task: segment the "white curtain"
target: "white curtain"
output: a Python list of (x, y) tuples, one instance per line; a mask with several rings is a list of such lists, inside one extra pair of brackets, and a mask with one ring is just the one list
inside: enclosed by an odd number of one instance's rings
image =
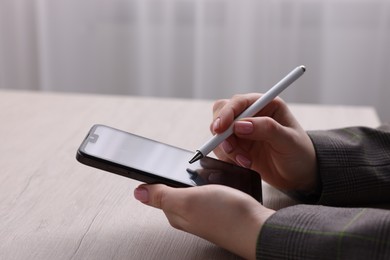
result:
[(289, 102), (365, 105), (375, 106), (383, 120), (390, 121), (390, 1), (385, 0), (199, 0), (0, 0), (0, 88), (139, 95), (213, 99), (229, 97), (235, 93), (264, 92), (297, 65), (305, 64), (308, 72), (281, 96)]

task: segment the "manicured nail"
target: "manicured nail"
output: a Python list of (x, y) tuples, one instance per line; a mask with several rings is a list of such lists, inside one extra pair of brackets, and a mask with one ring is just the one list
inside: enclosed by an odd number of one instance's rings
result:
[(213, 126), (213, 131), (215, 132), (219, 129), (220, 125), (220, 123), (221, 119), (219, 117), (214, 121)]
[(251, 168), (250, 167), (252, 163), (251, 160), (250, 160), (246, 157), (242, 155), (238, 154), (236, 157), (236, 161), (242, 166), (247, 168)]
[(235, 132), (239, 134), (251, 134), (253, 131), (254, 130), (253, 123), (248, 121), (237, 121), (235, 124), (234, 129), (235, 127)]
[(225, 152), (226, 153), (228, 154), (232, 152), (233, 151), (233, 147), (232, 146), (229, 142), (225, 140), (226, 141), (223, 141), (221, 145), (222, 145), (222, 148)]
[(149, 194), (147, 189), (142, 187), (139, 187), (134, 190), (134, 197), (141, 202), (146, 203), (149, 201)]

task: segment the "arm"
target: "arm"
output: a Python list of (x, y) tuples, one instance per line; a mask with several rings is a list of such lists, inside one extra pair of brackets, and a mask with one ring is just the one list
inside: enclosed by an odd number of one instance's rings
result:
[(382, 126), (381, 128), (375, 129), (360, 127), (355, 127), (325, 131), (318, 131), (308, 132), (316, 150), (318, 170), (322, 187), (321, 195), (317, 204), (339, 206), (366, 205), (370, 205), (390, 202), (390, 126)]
[[(143, 185), (135, 190), (135, 197), (143, 203), (163, 210), (172, 226), (208, 240), (245, 258), (254, 258), (256, 249), (259, 257), (285, 257), (301, 259), (306, 257), (323, 258), (332, 250), (337, 252), (337, 256), (343, 257), (345, 253), (350, 256), (356, 256), (348, 249), (356, 244), (349, 237), (361, 236), (374, 241), (372, 249), (367, 247), (368, 243), (361, 247), (368, 254), (389, 254), (389, 244), (381, 240), (389, 241), (390, 220), (389, 211), (369, 209), (346, 209), (304, 205), (287, 208), (276, 212), (266, 208), (247, 195), (231, 188), (214, 185), (182, 189), (175, 189), (160, 185)], [(266, 107), (255, 117), (242, 120), (235, 123), (234, 134), (214, 151), (218, 157), (253, 169), (261, 173), (262, 177), (272, 185), (285, 191), (298, 191), (303, 194), (317, 191), (321, 184), (318, 172), (324, 173), (317, 165), (316, 151), (320, 153), (319, 144), (315, 149), (313, 143), (318, 144), (314, 131), (309, 137), (291, 114), (286, 105), (281, 99), (277, 98)], [(235, 96), (231, 101), (223, 100), (216, 102), (214, 109), (214, 120), (210, 128), (213, 133), (222, 132), (231, 124), (235, 116), (258, 98), (257, 94)], [(323, 193), (332, 185), (323, 183)], [(323, 163), (321, 154), (317, 162)]]
[[(366, 208), (341, 208), (305, 205), (299, 205), (280, 210), (270, 217), (263, 226), (258, 240), (257, 257), (263, 259), (279, 257), (300, 259), (307, 258), (354, 259), (382, 259), (390, 257), (390, 210)], [(339, 206), (386, 203), (388, 208), (390, 200), (390, 136), (389, 127), (384, 126), (378, 129), (358, 127), (325, 131), (308, 132), (316, 149), (318, 170), (322, 187), (322, 191), (318, 203), (325, 205), (335, 205)]]
[[(309, 136), (304, 133), (285, 105), (280, 99), (276, 99), (258, 115), (235, 123), (235, 135), (231, 137), (215, 151), (218, 157), (257, 170), (268, 183), (286, 192), (298, 192), (298, 194), (324, 194), (315, 198), (315, 202), (333, 205), (389, 202), (389, 193), (388, 182), (384, 181), (390, 174), (388, 166), (382, 167), (389, 163), (389, 133), (373, 133), (378, 130), (360, 129), (347, 137), (339, 134), (345, 130), (310, 132)], [(360, 256), (365, 259), (389, 254), (390, 212), (385, 210), (373, 209), (360, 209), (334, 208), (319, 206), (300, 205), (276, 211), (263, 225), (258, 241), (257, 254), (258, 258), (294, 258), (298, 259), (313, 258), (352, 258)], [(253, 94), (237, 96), (230, 100), (217, 101), (214, 107), (214, 121), (210, 127), (213, 133), (222, 132), (245, 107), (252, 102)], [(368, 140), (362, 141), (361, 134), (366, 133)], [(348, 175), (353, 169), (357, 172), (356, 176)], [(332, 174), (336, 170), (340, 175)], [(310, 182), (303, 182), (306, 178)], [(366, 240), (373, 243), (365, 243)]]
[(390, 210), (362, 208), (341, 208), (307, 205), (298, 205), (279, 210), (268, 219), (263, 226), (258, 240), (257, 253), (257, 259), (274, 259), (278, 258), (291, 259), (389, 259), (390, 253)]

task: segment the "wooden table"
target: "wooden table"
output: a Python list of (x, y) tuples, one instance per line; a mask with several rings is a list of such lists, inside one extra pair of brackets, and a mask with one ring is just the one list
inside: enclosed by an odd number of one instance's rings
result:
[[(139, 182), (104, 172), (82, 165), (75, 160), (76, 150), (90, 127), (96, 123), (105, 124), (190, 150), (194, 150), (210, 137), (208, 129), (211, 118), (212, 101), (144, 98), (135, 97), (3, 91), (0, 95), (0, 259), (221, 259), (236, 259), (234, 255), (208, 242), (189, 234), (171, 228), (163, 213), (156, 209), (143, 205), (134, 199), (132, 193)], [(375, 110), (370, 107), (325, 106), (290, 104), (292, 110), (305, 129), (322, 129), (356, 125), (376, 127), (379, 123)], [(264, 183), (264, 205), (277, 209), (295, 203)]]

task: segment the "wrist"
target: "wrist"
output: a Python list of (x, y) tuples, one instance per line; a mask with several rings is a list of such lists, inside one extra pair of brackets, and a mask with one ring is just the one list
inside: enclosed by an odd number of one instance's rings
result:
[(249, 226), (248, 235), (249, 241), (246, 242), (243, 248), (243, 252), (239, 255), (245, 258), (246, 259), (256, 259), (256, 255), (257, 241), (260, 234), (263, 226), (264, 224), (275, 212), (274, 210), (266, 208), (263, 207), (262, 210), (254, 214), (252, 223), (254, 223), (250, 228)]

